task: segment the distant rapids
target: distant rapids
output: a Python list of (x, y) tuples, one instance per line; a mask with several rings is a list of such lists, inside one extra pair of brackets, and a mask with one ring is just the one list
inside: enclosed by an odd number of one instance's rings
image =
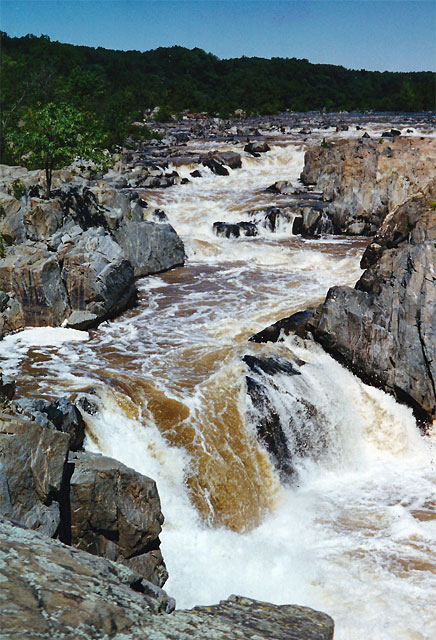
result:
[[(385, 394), (362, 383), (312, 343), (291, 336), (276, 344), (248, 344), (248, 338), (273, 322), (323, 300), (329, 287), (338, 284), (353, 285), (360, 275), (359, 261), (367, 239), (328, 237), (310, 241), (292, 235), (292, 220), (273, 233), (264, 229), (256, 238), (218, 238), (211, 229), (215, 221), (234, 222), (245, 219), (247, 212), (281, 204), (266, 188), (280, 179), (297, 184), (303, 163), (303, 143), (281, 143), (259, 158), (243, 158), (243, 167), (221, 177), (210, 173), (191, 183), (149, 193), (149, 209), (162, 208), (184, 242), (188, 260), (185, 267), (140, 281), (138, 307), (88, 333), (61, 329), (31, 330), (9, 336), (0, 343), (3, 370), (19, 378), (17, 394), (38, 397), (85, 395), (100, 407), (95, 415), (87, 415), (87, 448), (114, 457), (157, 481), (166, 522), (160, 539), (170, 578), (165, 587), (181, 607), (213, 603), (233, 593), (277, 603), (295, 603), (326, 611), (336, 620), (336, 640), (430, 640), (436, 637), (434, 598), (436, 591), (436, 438), (420, 436), (411, 412)], [(297, 474), (294, 484), (282, 483), (250, 420), (243, 356), (278, 356), (303, 363), (297, 376), (278, 375), (268, 392), (285, 423), (302, 397), (317, 408), (316, 433), (311, 423), (314, 444), (308, 457), (295, 459)], [(188, 177), (192, 167), (176, 168), (182, 177)], [(303, 417), (300, 428), (308, 430)]]

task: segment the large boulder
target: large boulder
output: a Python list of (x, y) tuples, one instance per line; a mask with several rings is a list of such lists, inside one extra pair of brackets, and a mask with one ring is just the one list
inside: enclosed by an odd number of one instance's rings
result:
[(69, 461), (74, 467), (70, 483), (71, 531), (71, 543), (78, 548), (88, 552), (122, 562), (155, 584), (162, 586), (168, 577), (159, 547), (159, 536), (164, 518), (161, 512), (160, 502), (155, 481), (140, 474), (111, 458), (86, 452), (70, 455)]
[(68, 435), (41, 426), (35, 422), (31, 422), (12, 415), (0, 414), (0, 513), (22, 525), (39, 531), (49, 536), (54, 536), (60, 525), (60, 508), (59, 504), (63, 480), (64, 466), (67, 458), (69, 443)]
[(44, 243), (32, 243), (28, 241), (7, 250), (6, 257), (0, 260), (0, 289), (8, 294), (12, 293), (20, 306), (22, 317), (22, 326), (30, 325), (34, 326), (59, 325), (68, 314), (70, 309), (68, 295), (61, 274), (56, 255), (48, 251)]
[(151, 625), (156, 613), (171, 611), (174, 607), (174, 601), (163, 591), (147, 582), (126, 567), (102, 558), (96, 557), (29, 530), (18, 527), (0, 517), (0, 573), (2, 610), (0, 638), (39, 638), (44, 639), (61, 638), (116, 638), (137, 638), (144, 637), (143, 623)]
[(425, 423), (431, 422), (436, 415), (436, 179), (427, 188), (411, 197), (388, 216), (379, 232), (364, 254), (361, 265), (367, 268), (354, 288), (333, 286), (318, 314), (310, 324), (315, 338), (330, 353), (364, 380), (389, 392), (413, 408), (417, 417)]
[(309, 608), (291, 605), (275, 605), (233, 595), (218, 605), (175, 611), (169, 615), (163, 615), (172, 612), (176, 604), (163, 590), (151, 584), (124, 566), (106, 559), (96, 557), (17, 526), (0, 517), (0, 573), (2, 609), (2, 624), (0, 634), (1, 638), (39, 638), (43, 640), (62, 638), (74, 640), (78, 638), (140, 640), (146, 638), (188, 640), (225, 640), (230, 638), (270, 640), (333, 640), (334, 622), (328, 615)]
[(121, 248), (104, 229), (100, 228), (91, 228), (72, 240), (67, 239), (58, 249), (58, 258), (62, 263), (62, 277), (65, 283), (71, 308), (73, 313), (68, 322), (69, 326), (85, 329), (94, 326), (103, 320), (115, 316), (131, 306), (136, 297), (136, 289), (134, 283), (134, 271), (132, 265), (125, 257)]
[(330, 203), (328, 211), (335, 233), (344, 233), (352, 235), (374, 235), (390, 211), (428, 183), (434, 176), (434, 169), (436, 158), (436, 140), (432, 138), (400, 138), (396, 137), (389, 140), (364, 138), (357, 140), (340, 140), (334, 143), (310, 148), (305, 155), (305, 165), (300, 178), (305, 185), (314, 185), (323, 192), (324, 200)]
[(172, 226), (168, 222), (159, 223), (144, 221), (136, 221), (125, 219), (122, 225), (113, 233), (117, 242), (122, 249), (124, 255), (133, 266), (135, 279), (136, 278), (165, 271), (184, 264), (185, 256), (184, 245)]

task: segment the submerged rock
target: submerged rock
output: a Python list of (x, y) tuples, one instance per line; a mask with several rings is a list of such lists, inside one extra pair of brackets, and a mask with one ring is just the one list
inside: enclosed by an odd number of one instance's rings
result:
[(258, 235), (258, 232), (256, 226), (253, 222), (246, 222), (230, 223), (218, 221), (213, 223), (213, 230), (216, 235), (220, 237), (237, 238), (242, 236), (249, 237), (253, 237)]
[(255, 426), (259, 439), (270, 454), (273, 464), (279, 471), (282, 481), (287, 482), (294, 480), (296, 473), (295, 463), (299, 459), (307, 457), (316, 459), (323, 454), (327, 447), (326, 435), (323, 429), (325, 419), (315, 406), (305, 399), (300, 393), (285, 383), (288, 377), (302, 375), (298, 368), (306, 363), (298, 360), (291, 362), (282, 358), (272, 357), (258, 357), (247, 355), (243, 359), (250, 372), (246, 377), (247, 393), (249, 398), (248, 415), (250, 422)]

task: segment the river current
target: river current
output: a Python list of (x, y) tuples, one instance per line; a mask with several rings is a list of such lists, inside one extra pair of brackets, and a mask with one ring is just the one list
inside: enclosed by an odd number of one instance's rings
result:
[[(291, 235), (291, 224), (284, 224), (274, 233), (265, 230), (256, 238), (218, 239), (211, 230), (214, 221), (236, 222), (245, 219), (247, 211), (283, 203), (284, 197), (264, 192), (271, 183), (284, 179), (296, 183), (303, 164), (304, 145), (291, 140), (279, 142), (260, 158), (243, 157), (243, 167), (221, 178), (204, 169), (203, 178), (149, 194), (149, 211), (161, 207), (185, 243), (187, 266), (139, 281), (138, 307), (88, 333), (62, 329), (31, 329), (5, 338), (0, 344), (1, 368), (19, 378), (18, 395), (48, 398), (85, 395), (100, 407), (96, 415), (83, 414), (87, 422), (86, 448), (112, 456), (157, 481), (165, 522), (161, 536), (162, 551), (170, 576), (165, 588), (177, 601), (178, 608), (214, 603), (234, 593), (276, 603), (295, 603), (326, 611), (336, 620), (336, 640), (433, 640), (436, 636), (436, 435), (421, 436), (410, 411), (379, 390), (368, 387), (324, 353), (318, 345), (290, 335), (277, 344), (250, 344), (247, 338), (271, 323), (323, 300), (329, 287), (335, 284), (353, 285), (360, 275), (359, 261), (367, 239), (329, 238), (306, 240)], [(296, 460), (298, 474), (294, 485), (282, 484), (249, 419), (245, 380), (248, 370), (242, 359), (247, 354), (262, 356), (277, 355), (304, 364), (298, 376), (278, 375), (268, 392), (284, 417), (294, 411), (301, 397), (317, 407), (323, 430), (322, 447), (314, 446), (310, 457)], [(187, 178), (194, 167), (184, 166), (176, 170)]]

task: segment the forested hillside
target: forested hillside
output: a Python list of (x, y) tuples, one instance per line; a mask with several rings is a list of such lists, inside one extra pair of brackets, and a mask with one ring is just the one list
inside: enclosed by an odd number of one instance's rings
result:
[(191, 50), (177, 46), (144, 52), (134, 51), (118, 51), (52, 42), (47, 36), (13, 38), (1, 33), (1, 122), (4, 135), (17, 124), (25, 111), (51, 102), (67, 104), (94, 115), (107, 135), (108, 144), (122, 138), (126, 132), (127, 123), (142, 113), (144, 109), (159, 106), (161, 119), (171, 112), (178, 113), (186, 109), (224, 116), (239, 108), (249, 113), (270, 114), (288, 110), (304, 111), (309, 109), (344, 110), (418, 111), (435, 109), (435, 74), (431, 72), (404, 73), (353, 71), (339, 66), (312, 64), (307, 60), (275, 58), (271, 59), (245, 58), (222, 60), (197, 48)]

